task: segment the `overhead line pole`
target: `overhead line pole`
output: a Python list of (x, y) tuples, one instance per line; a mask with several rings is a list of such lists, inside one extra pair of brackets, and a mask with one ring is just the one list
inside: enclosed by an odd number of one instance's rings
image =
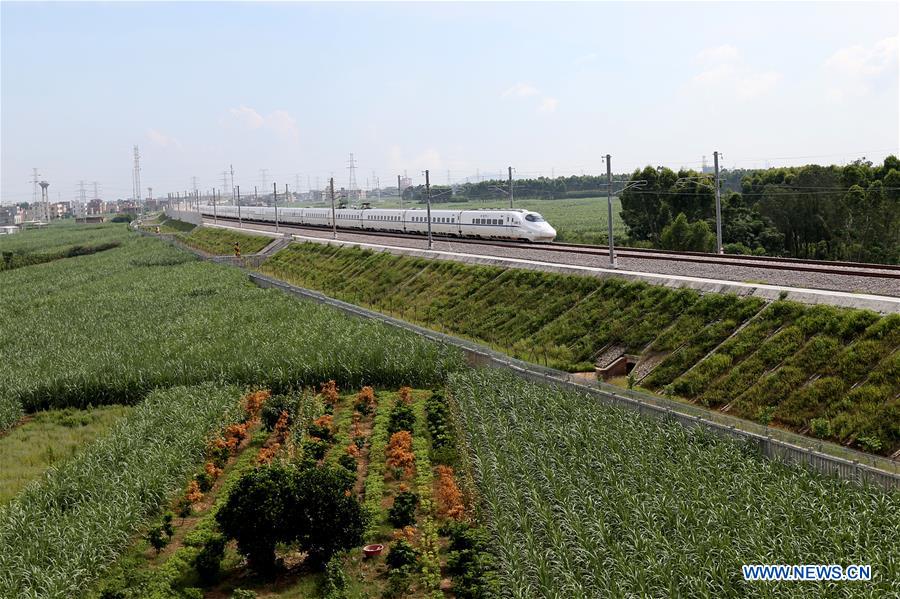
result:
[(403, 207), (403, 196), (401, 186), (401, 177), (398, 173), (397, 177), (398, 187), (398, 192), (400, 204), (400, 208), (402, 211)]
[(513, 190), (512, 169), (510, 165), (508, 168), (508, 177), (509, 191), (510, 209), (513, 209)]
[(717, 253), (720, 254), (724, 254), (722, 230), (721, 203), (720, 178), (719, 173), (719, 152), (714, 150), (715, 187), (716, 217)]
[(334, 184), (334, 180), (332, 176), (330, 179), (330, 192), (332, 215), (332, 227), (333, 239), (336, 239), (336, 228), (335, 207)]
[[(241, 208), (240, 197), (240, 189), (239, 184), (236, 188), (236, 196), (238, 211), (239, 224), (239, 228), (242, 228)], [(234, 189), (233, 192), (233, 196), (235, 192)]]
[(214, 187), (212, 191), (213, 193), (213, 197), (214, 219), (214, 224), (218, 225), (217, 224), (217, 209), (216, 194), (216, 190)]
[(431, 213), (431, 204), (430, 187), (429, 170), (425, 170), (426, 186), (427, 215), (428, 226), (427, 230), (428, 238), (428, 248), (430, 251), (433, 247)]
[(277, 204), (277, 183), (273, 181), (273, 201), (274, 205), (275, 225), (275, 230), (277, 234), (279, 231), (278, 217)]
[(609, 262), (611, 267), (614, 268), (617, 266), (617, 261), (614, 249), (613, 222), (612, 201), (611, 203), (612, 193), (611, 162), (611, 157), (608, 153), (606, 156), (607, 176), (607, 189), (608, 211), (608, 226), (609, 248)]

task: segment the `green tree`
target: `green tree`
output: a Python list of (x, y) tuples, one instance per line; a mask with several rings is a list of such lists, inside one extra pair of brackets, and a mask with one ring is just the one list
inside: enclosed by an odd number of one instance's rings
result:
[(664, 228), (660, 240), (660, 245), (665, 249), (684, 251), (697, 251), (704, 252), (713, 251), (715, 246), (715, 236), (711, 231), (709, 225), (704, 221), (697, 221), (690, 223), (684, 213), (680, 213), (675, 220)]

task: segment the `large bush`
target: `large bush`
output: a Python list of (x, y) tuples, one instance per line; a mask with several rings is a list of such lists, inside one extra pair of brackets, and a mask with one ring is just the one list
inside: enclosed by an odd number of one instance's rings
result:
[(342, 469), (330, 466), (312, 467), (301, 469), (294, 465), (272, 464), (247, 473), (239, 480), (216, 517), (224, 536), (237, 540), (239, 551), (246, 556), (252, 568), (263, 574), (271, 573), (276, 564), (275, 548), (280, 543), (296, 543), (300, 549), (308, 553), (307, 562), (313, 569), (321, 569), (336, 552), (360, 544), (365, 526), (364, 512), (354, 494), (347, 493), (354, 480)]

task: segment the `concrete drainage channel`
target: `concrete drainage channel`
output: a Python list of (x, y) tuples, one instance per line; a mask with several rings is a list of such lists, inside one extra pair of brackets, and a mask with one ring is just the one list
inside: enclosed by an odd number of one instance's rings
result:
[[(453, 346), (463, 351), (471, 365), (507, 369), (528, 380), (592, 396), (607, 405), (632, 409), (644, 415), (662, 419), (671, 419), (688, 428), (701, 427), (718, 435), (749, 443), (763, 455), (790, 465), (805, 465), (821, 473), (864, 484), (872, 484), (888, 490), (900, 489), (900, 462), (860, 452), (810, 438), (710, 411), (700, 407), (598, 382), (589, 386), (569, 373), (522, 361), (499, 353), (477, 343), (435, 331), (310, 290), (292, 285), (254, 271), (267, 256), (260, 254), (240, 258), (228, 257), (211, 257), (169, 238), (170, 243), (210, 261), (233, 265), (245, 271), (252, 282), (261, 287), (277, 289), (300, 298), (331, 306), (356, 317), (377, 320), (389, 325), (416, 333), (436, 342)], [(140, 230), (143, 235), (153, 235)], [(829, 450), (842, 455), (832, 455)]]

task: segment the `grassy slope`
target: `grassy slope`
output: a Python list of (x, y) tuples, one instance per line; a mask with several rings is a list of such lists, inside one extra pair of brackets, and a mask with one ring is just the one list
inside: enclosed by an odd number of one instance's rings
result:
[(191, 232), (185, 235), (177, 235), (178, 239), (191, 247), (198, 249), (210, 254), (219, 255), (232, 255), (234, 243), (239, 243), (241, 252), (243, 255), (259, 252), (275, 239), (274, 238), (262, 235), (256, 235), (225, 229), (206, 227), (195, 227)]
[(104, 406), (85, 410), (66, 409), (38, 412), (28, 421), (0, 438), (0, 505), (4, 504), (17, 494), (26, 484), (38, 477), (49, 467), (57, 464), (73, 456), (84, 446), (105, 433), (122, 417), (128, 414), (130, 408), (123, 406)]
[(777, 302), (765, 308), (762, 300), (712, 294), (700, 297), (697, 293), (611, 279), (600, 279), (432, 261), (352, 249), (333, 248), (310, 243), (292, 245), (263, 263), (262, 270), (298, 284), (435, 328), (483, 342), (522, 359), (568, 370), (590, 370), (599, 352), (610, 343), (623, 346), (629, 352), (660, 361), (640, 383), (644, 388), (688, 399), (745, 418), (777, 425), (887, 456), (900, 448), (900, 314), (880, 318), (875, 312)]
[[(900, 495), (853, 485), (762, 458), (748, 447), (669, 422), (656, 421), (622, 409), (598, 409), (595, 399), (527, 383), (498, 370), (454, 374), (450, 387), (463, 421), (467, 445), (472, 454), (482, 510), (493, 536), (501, 568), (501, 585), (510, 596), (637, 596), (732, 597), (755, 596), (800, 597), (895, 597), (900, 588)], [(871, 583), (746, 583), (741, 578), (741, 564), (871, 564), (876, 579)]]

